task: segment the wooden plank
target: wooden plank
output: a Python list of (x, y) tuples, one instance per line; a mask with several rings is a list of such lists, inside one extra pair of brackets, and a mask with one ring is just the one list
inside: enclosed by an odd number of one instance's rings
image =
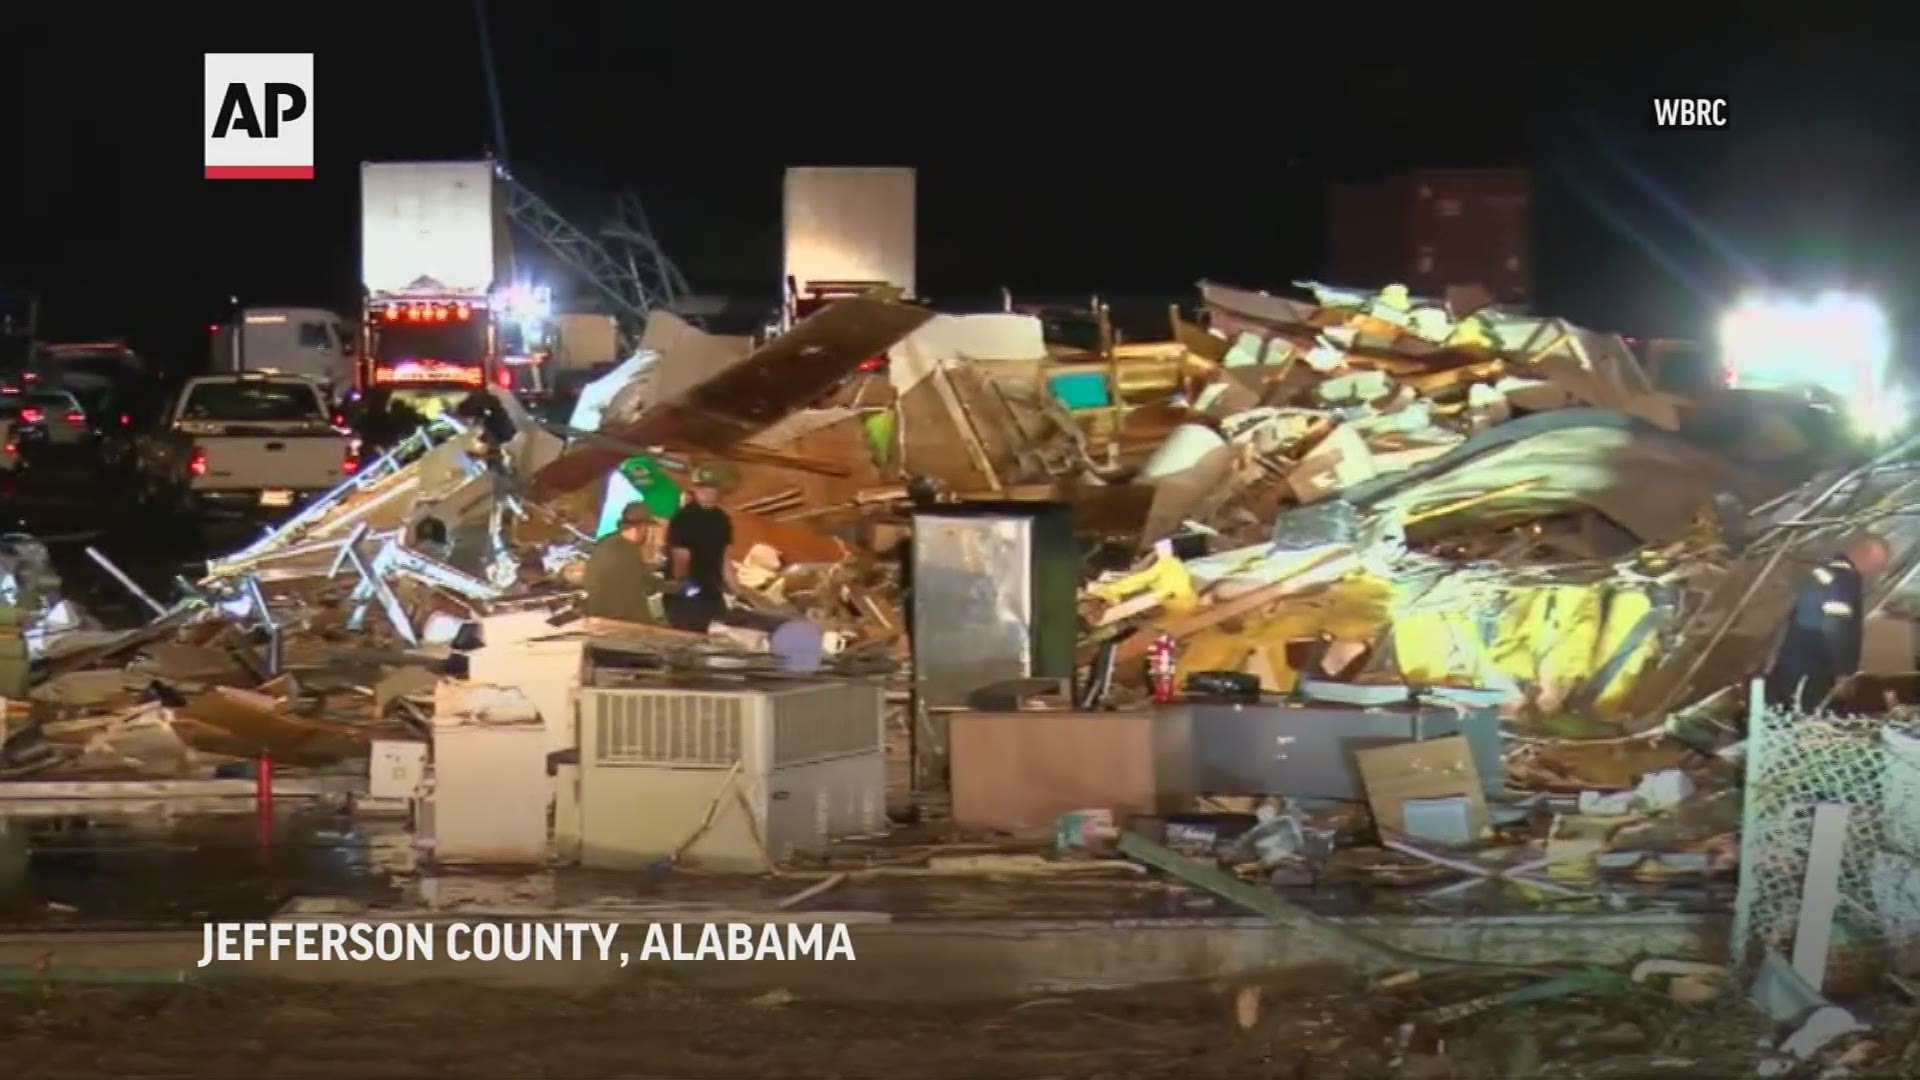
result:
[(1794, 970), (1815, 990), (1822, 989), (1826, 969), (1834, 914), (1839, 903), (1839, 883), (1851, 806), (1830, 803), (1817, 806), (1814, 815), (1805, 877), (1791, 963)]

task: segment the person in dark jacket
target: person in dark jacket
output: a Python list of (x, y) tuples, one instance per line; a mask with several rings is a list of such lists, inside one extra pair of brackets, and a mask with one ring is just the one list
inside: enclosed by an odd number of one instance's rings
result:
[(469, 393), (454, 410), (455, 417), (472, 425), (485, 448), (485, 454), (488, 464), (496, 469), (504, 466), (503, 449), (517, 434), (517, 428), (512, 418), (490, 390), (482, 389)]
[(584, 585), (587, 593), (585, 615), (635, 623), (654, 624), (660, 621), (654, 605), (660, 592), (660, 582), (647, 549), (646, 535), (653, 522), (652, 514), (643, 503), (634, 502), (622, 509), (616, 531), (598, 541), (587, 562)]
[(667, 540), (671, 575), (676, 588), (668, 606), (670, 622), (675, 628), (703, 633), (726, 612), (726, 591), (731, 575), (726, 553), (734, 538), (730, 516), (717, 505), (721, 480), (717, 471), (705, 467), (695, 469), (692, 476), (692, 500), (678, 508), (668, 523)]
[(1865, 616), (1864, 597), (1866, 586), (1884, 571), (1891, 557), (1887, 545), (1879, 537), (1868, 534), (1853, 541), (1844, 552), (1814, 569), (1795, 600), (1788, 627), (1767, 680), (1767, 698), (1771, 704), (1814, 710), (1822, 706), (1841, 683), (1858, 672), (1862, 653)]

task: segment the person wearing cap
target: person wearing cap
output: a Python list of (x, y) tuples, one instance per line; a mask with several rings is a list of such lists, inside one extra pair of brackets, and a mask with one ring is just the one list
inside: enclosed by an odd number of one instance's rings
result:
[(668, 523), (667, 540), (671, 576), (675, 587), (668, 606), (669, 621), (675, 628), (704, 633), (726, 610), (725, 593), (731, 569), (725, 555), (734, 538), (729, 515), (718, 506), (720, 478), (716, 470), (704, 467), (694, 469), (691, 479), (691, 500), (678, 509)]
[(644, 504), (637, 502), (626, 505), (621, 512), (616, 530), (597, 542), (587, 562), (584, 583), (587, 599), (584, 612), (589, 616), (630, 622), (651, 624), (660, 621), (654, 605), (660, 592), (660, 582), (647, 550), (646, 535), (653, 522), (652, 514)]
[(1842, 553), (1815, 568), (1797, 596), (1791, 612), (1789, 624), (1766, 683), (1768, 702), (1812, 711), (1820, 708), (1843, 681), (1858, 673), (1863, 647), (1865, 586), (1883, 572), (1891, 559), (1886, 541), (1869, 533), (1853, 540)]

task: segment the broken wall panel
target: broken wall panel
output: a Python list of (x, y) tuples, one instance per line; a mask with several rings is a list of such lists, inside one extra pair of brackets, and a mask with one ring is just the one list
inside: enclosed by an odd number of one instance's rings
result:
[[(932, 312), (906, 305), (858, 298), (835, 302), (741, 360), (692, 384), (672, 399), (656, 401), (637, 419), (603, 419), (603, 431), (616, 438), (637, 446), (667, 446), (717, 452), (749, 440), (784, 417), (826, 395), (866, 360), (883, 352), (932, 317)], [(603, 445), (577, 447), (531, 478), (535, 497), (547, 497), (594, 483), (611, 471), (626, 456)]]

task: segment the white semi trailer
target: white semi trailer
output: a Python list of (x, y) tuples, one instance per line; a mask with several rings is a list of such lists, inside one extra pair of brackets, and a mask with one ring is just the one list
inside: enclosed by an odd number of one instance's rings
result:
[(783, 216), (784, 232), (783, 286), (789, 319), (803, 317), (826, 300), (878, 288), (892, 288), (908, 299), (916, 296), (917, 173), (913, 168), (793, 167), (785, 173)]

